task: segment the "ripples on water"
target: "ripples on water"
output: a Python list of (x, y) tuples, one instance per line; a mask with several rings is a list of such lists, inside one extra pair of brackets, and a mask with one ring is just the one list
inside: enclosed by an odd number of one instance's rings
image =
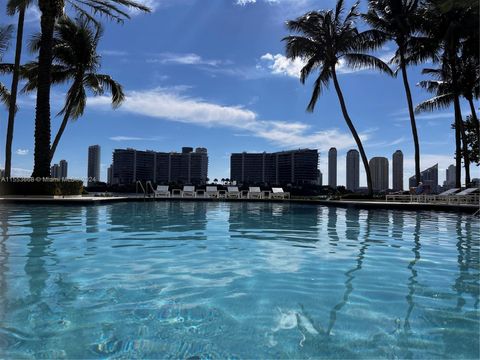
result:
[(182, 358), (186, 359), (265, 358), (479, 358), (479, 224), (472, 216), (431, 212), (369, 211), (288, 204), (246, 203), (159, 202), (155, 203), (129, 203), (101, 206), (10, 206), (0, 208), (0, 358)]

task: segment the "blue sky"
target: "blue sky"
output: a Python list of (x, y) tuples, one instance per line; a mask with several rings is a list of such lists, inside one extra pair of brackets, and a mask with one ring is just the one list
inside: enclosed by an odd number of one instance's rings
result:
[[(69, 177), (85, 179), (87, 169), (87, 147), (98, 143), (102, 148), (102, 179), (106, 180), (106, 169), (110, 163), (113, 149), (130, 147), (163, 151), (179, 151), (182, 146), (205, 147), (209, 150), (209, 175), (211, 179), (229, 177), (229, 157), (231, 152), (252, 151), (275, 151), (307, 147), (319, 149), (324, 182), (327, 177), (327, 150), (336, 145), (339, 154), (338, 183), (345, 184), (345, 156), (347, 151), (355, 146), (341, 114), (337, 98), (332, 87), (322, 96), (313, 115), (305, 111), (311, 93), (312, 79), (302, 86), (298, 79), (299, 61), (293, 63), (285, 59), (282, 38), (288, 34), (284, 26), (285, 20), (294, 18), (309, 10), (333, 8), (334, 0), (146, 0), (154, 9), (153, 14), (133, 14), (132, 19), (121, 25), (105, 21), (105, 32), (99, 48), (103, 56), (101, 72), (109, 74), (124, 85), (128, 100), (115, 112), (110, 108), (108, 98), (89, 98), (85, 116), (69, 124), (59, 145), (54, 162), (65, 159), (69, 162)], [(370, 71), (353, 71), (339, 64), (339, 78), (351, 116), (363, 139), (368, 157), (385, 156), (390, 159), (395, 149), (403, 150), (405, 158), (405, 181), (413, 172), (413, 147), (403, 86), (400, 78), (392, 78)], [(454, 140), (450, 126), (453, 116), (452, 109), (441, 112), (427, 113), (417, 116), (422, 156), (422, 169), (439, 162), (441, 184), (445, 176), (444, 169), (453, 162)], [(28, 175), (33, 163), (34, 94), (21, 96), (15, 131), (13, 163), (15, 175)], [(422, 78), (419, 67), (408, 69), (414, 102), (418, 103), (430, 96), (414, 85)], [(61, 108), (65, 92), (65, 87), (54, 87), (52, 91), (52, 115)], [(28, 12), (26, 31), (28, 37), (38, 30), (38, 10), (33, 8)], [(1, 162), (3, 166), (7, 112), (0, 109)], [(391, 43), (377, 55), (387, 59), (395, 49)], [(57, 117), (52, 119), (52, 134), (56, 131), (61, 120)], [(6, 54), (4, 61), (13, 61), (13, 49)], [(472, 165), (472, 177), (480, 177), (478, 168)], [(466, 103), (462, 103), (464, 114), (468, 114)], [(0, 0), (0, 7), (4, 9), (5, 0)], [(362, 172), (361, 185), (366, 183)], [(8, 85), (11, 79), (2, 78)]]

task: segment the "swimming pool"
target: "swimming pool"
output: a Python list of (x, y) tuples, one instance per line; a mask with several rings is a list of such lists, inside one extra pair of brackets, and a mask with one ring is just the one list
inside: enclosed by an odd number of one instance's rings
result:
[(8, 205), (0, 208), (0, 358), (181, 358), (185, 359), (246, 358), (479, 358), (479, 223), (468, 215), (429, 212), (373, 211), (281, 203), (147, 202), (89, 206)]

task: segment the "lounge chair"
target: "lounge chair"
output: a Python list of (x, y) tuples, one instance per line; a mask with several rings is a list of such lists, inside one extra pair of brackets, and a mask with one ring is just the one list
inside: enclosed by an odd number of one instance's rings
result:
[(282, 200), (291, 198), (290, 197), (290, 195), (288, 192), (284, 192), (283, 188), (272, 188), (272, 193), (270, 197), (272, 199), (282, 199)]
[(217, 186), (207, 186), (206, 189), (205, 196), (208, 198), (218, 198), (218, 193)]
[(447, 202), (450, 196), (460, 191), (460, 188), (453, 188), (440, 193), (441, 194), (427, 196), (426, 199), (427, 202)]
[(452, 195), (448, 196), (448, 200), (447, 198), (448, 203), (463, 204), (479, 204), (480, 198), (480, 188), (468, 188), (462, 191)]
[(249, 199), (262, 199), (262, 193), (260, 189), (260, 187), (249, 187), (248, 196)]
[(230, 199), (239, 199), (240, 197), (240, 193), (238, 189), (238, 187), (234, 186), (236, 187), (227, 187), (227, 198)]
[(183, 196), (181, 196), (185, 198), (188, 197), (195, 197), (195, 187), (193, 186), (184, 186), (183, 189)]
[(170, 191), (169, 190), (169, 186), (159, 185), (158, 184), (156, 188), (154, 191), (154, 197), (170, 197), (171, 195)]
[(180, 189), (172, 189), (171, 196), (172, 197), (182, 197), (183, 195), (183, 191)]

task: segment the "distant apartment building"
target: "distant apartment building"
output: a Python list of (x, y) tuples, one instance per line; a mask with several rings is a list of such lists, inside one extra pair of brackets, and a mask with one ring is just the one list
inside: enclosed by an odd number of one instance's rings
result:
[(323, 175), (321, 171), (319, 170), (318, 169), (317, 181), (317, 185), (322, 186), (323, 184)]
[(454, 188), (456, 185), (456, 166), (452, 164), (446, 170), (446, 179), (444, 183), (444, 187), (447, 189)]
[(55, 164), (51, 166), (51, 176), (52, 178), (63, 179), (67, 178), (68, 172), (68, 164), (66, 160), (62, 160), (58, 163), (60, 164)]
[(158, 184), (166, 184), (171, 182), (198, 185), (205, 184), (208, 174), (208, 153), (206, 148), (196, 148), (194, 152), (192, 147), (184, 147), (181, 153), (173, 152), (157, 152), (149, 150), (145, 151), (141, 151), (133, 149), (115, 149), (113, 153), (112, 174), (112, 184), (129, 184), (139, 181), (151, 181)]
[(279, 184), (316, 184), (318, 181), (318, 151), (310, 149), (300, 149), (298, 150), (286, 151), (271, 153), (232, 153), (230, 161), (230, 179), (239, 183), (243, 183), (256, 184), (260, 183)]
[(347, 151), (346, 162), (346, 189), (355, 192), (359, 187), (359, 168), (360, 164), (359, 159), (359, 152), (354, 149)]
[(113, 183), (113, 165), (110, 165), (107, 169), (107, 183), (108, 185), (112, 185)]
[(397, 150), (392, 156), (392, 189), (395, 191), (402, 191), (404, 190), (403, 181), (403, 154), (401, 150)]
[[(432, 193), (434, 193), (438, 192), (438, 164), (435, 164), (435, 165), (421, 172), (420, 176), (420, 180), (424, 186), (429, 186)], [(415, 176), (413, 176), (409, 178), (409, 187), (415, 187), (416, 185)]]
[(328, 186), (334, 189), (337, 187), (337, 149), (333, 147), (329, 149), (328, 156)]
[(100, 182), (100, 165), (101, 153), (101, 149), (99, 145), (93, 145), (88, 147), (88, 185), (92, 184), (96, 182)]
[(388, 190), (389, 186), (389, 169), (388, 159), (384, 157), (373, 157), (369, 162), (369, 166), (371, 174), (372, 180), (372, 185), (373, 191), (378, 192)]

